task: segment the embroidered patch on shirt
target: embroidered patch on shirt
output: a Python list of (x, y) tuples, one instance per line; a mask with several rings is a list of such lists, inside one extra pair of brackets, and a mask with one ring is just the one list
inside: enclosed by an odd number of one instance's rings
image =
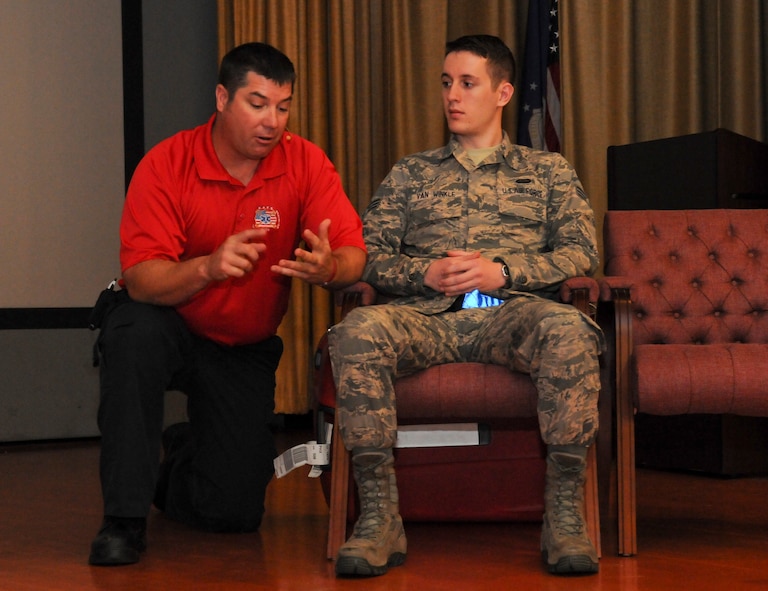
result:
[(263, 228), (276, 229), (280, 227), (280, 216), (278, 211), (271, 207), (260, 207), (256, 209), (254, 216), (254, 221), (253, 228)]

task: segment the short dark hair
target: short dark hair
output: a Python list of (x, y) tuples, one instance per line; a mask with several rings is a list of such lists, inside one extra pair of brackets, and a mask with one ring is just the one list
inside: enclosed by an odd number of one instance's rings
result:
[(219, 70), (218, 83), (225, 87), (231, 100), (237, 90), (245, 85), (245, 80), (249, 71), (259, 74), (280, 85), (291, 83), (292, 90), (297, 76), (292, 62), (284, 53), (270, 45), (258, 42), (250, 42), (238, 46), (229, 51), (223, 58)]
[(446, 46), (445, 55), (455, 52), (466, 51), (487, 59), (490, 77), (496, 88), (503, 80), (515, 85), (516, 66), (515, 59), (510, 49), (500, 38), (490, 35), (467, 35), (448, 42)]

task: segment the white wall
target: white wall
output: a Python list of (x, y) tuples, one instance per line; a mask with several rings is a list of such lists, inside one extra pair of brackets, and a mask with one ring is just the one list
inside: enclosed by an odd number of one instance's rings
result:
[(0, 205), (0, 308), (81, 307), (91, 306), (97, 293), (117, 271), (118, 225), (124, 194), (121, 9), (119, 0), (0, 0)]
[[(39, 308), (90, 308), (107, 281), (119, 273), (119, 222), (124, 196), (122, 29), (120, 0), (0, 0), (0, 247), (0, 310), (16, 314)], [(86, 329), (44, 328), (5, 329), (0, 325), (0, 442), (98, 436), (96, 421), (98, 402), (98, 372), (91, 364), (91, 350), (97, 334)], [(216, 0), (143, 0), (145, 145), (149, 147), (176, 131), (205, 121), (212, 111), (217, 62)], [(173, 421), (183, 416), (185, 400), (177, 393), (170, 394), (166, 415)]]

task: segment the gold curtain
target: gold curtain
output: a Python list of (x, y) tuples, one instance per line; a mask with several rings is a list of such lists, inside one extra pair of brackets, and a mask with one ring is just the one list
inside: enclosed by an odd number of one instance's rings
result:
[[(294, 61), (299, 75), (289, 128), (324, 148), (338, 169), (351, 201), (362, 213), (376, 187), (397, 159), (413, 152), (441, 145), (446, 139), (439, 84), (445, 41), (469, 33), (497, 34), (510, 45), (522, 69), (528, 0), (219, 0), (220, 55), (241, 42), (261, 40), (279, 47)], [(606, 153), (607, 146), (723, 128), (765, 141), (766, 110), (765, 41), (766, 8), (760, 0), (610, 0), (560, 0), (561, 61), (564, 155), (574, 164), (592, 200), (600, 227), (607, 204)], [(310, 362), (316, 341), (334, 319), (333, 304), (324, 290), (295, 282), (289, 313), (279, 329), (287, 347), (278, 373), (277, 412), (302, 413), (309, 409)], [(504, 125), (512, 138), (517, 134), (517, 95), (505, 114)]]
[[(440, 100), (440, 78), (445, 40), (477, 30), (499, 35), (519, 51), (525, 27), (523, 4), (500, 0), (486, 0), (479, 11), (477, 2), (428, 0), (219, 0), (219, 38), (220, 56), (239, 43), (258, 40), (273, 44), (287, 54), (296, 66), (298, 78), (289, 128), (324, 148), (337, 168), (350, 199), (362, 214), (376, 188), (397, 159), (407, 154), (443, 144), (446, 136)], [(309, 409), (310, 362), (315, 345), (336, 314), (327, 292), (296, 281), (293, 286), (289, 311), (279, 330), (286, 347), (277, 375), (276, 412), (303, 413)], [(509, 109), (510, 130), (516, 125), (516, 109)]]
[(766, 53), (764, 45), (767, 10), (764, 2), (757, 0), (612, 0), (606, 3), (587, 0), (560, 0), (563, 131), (563, 153), (576, 168), (596, 211), (602, 236), (602, 221), (607, 204), (606, 153), (608, 146), (625, 144), (724, 128), (762, 141), (766, 141)]

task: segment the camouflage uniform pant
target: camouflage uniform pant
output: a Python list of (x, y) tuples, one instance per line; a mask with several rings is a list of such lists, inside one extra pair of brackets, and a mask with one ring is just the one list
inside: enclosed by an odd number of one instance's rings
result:
[(470, 361), (498, 364), (531, 375), (538, 392), (538, 417), (541, 434), (545, 444), (568, 445), (588, 445), (594, 438), (598, 424), (597, 404), (600, 386), (598, 356), (603, 346), (603, 336), (598, 326), (573, 307), (526, 294), (514, 297), (498, 307), (461, 310), (434, 315), (426, 315), (411, 307), (386, 304), (355, 308), (343, 321), (332, 328), (329, 335), (329, 349), (337, 391), (341, 435), (347, 448), (369, 447), (380, 448), (393, 446), (397, 430), (394, 379), (437, 364)]

